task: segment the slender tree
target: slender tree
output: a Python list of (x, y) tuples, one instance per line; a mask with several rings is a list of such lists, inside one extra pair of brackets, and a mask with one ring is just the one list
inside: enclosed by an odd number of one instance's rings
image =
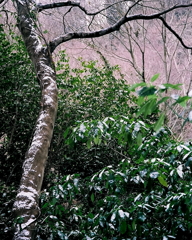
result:
[[(73, 39), (100, 37), (119, 30), (124, 23), (136, 20), (146, 20), (159, 19), (164, 25), (180, 42), (186, 48), (191, 49), (190, 46), (187, 46), (179, 35), (165, 20), (164, 15), (179, 8), (187, 8), (192, 7), (192, 3), (186, 4), (174, 5), (162, 10), (149, 15), (141, 14), (130, 15), (130, 10), (137, 6), (146, 4), (148, 2), (144, 0), (131, 1), (123, 0), (117, 1), (104, 6), (95, 12), (90, 12), (88, 4), (85, 0), (84, 7), (81, 2), (73, 1), (54, 2), (49, 4), (41, 4), (34, 1), (26, 0), (15, 0), (14, 2), (16, 9), (17, 18), (18, 22), (18, 26), (35, 69), (36, 74), (41, 90), (41, 106), (30, 146), (25, 156), (23, 167), (23, 173), (13, 209), (16, 219), (16, 225), (15, 229), (14, 240), (18, 240), (25, 239), (25, 240), (34, 239), (35, 235), (35, 226), (37, 218), (40, 214), (39, 203), (39, 197), (41, 189), (48, 152), (53, 132), (58, 103), (57, 98), (56, 74), (52, 54), (59, 45)], [(68, 14), (74, 8), (78, 9), (83, 15), (88, 16), (90, 21), (88, 25), (88, 30), (98, 15), (104, 16), (107, 11), (106, 10), (118, 3), (124, 3), (125, 12), (123, 16), (119, 19), (114, 18), (115, 22), (107, 27), (98, 30), (78, 31), (67, 31), (63, 34), (52, 39), (49, 43), (39, 30), (38, 23), (38, 14), (46, 10), (52, 11), (52, 10), (66, 7)], [(5, 4), (1, 0), (0, 4)], [(153, 3), (150, 3), (152, 8)]]

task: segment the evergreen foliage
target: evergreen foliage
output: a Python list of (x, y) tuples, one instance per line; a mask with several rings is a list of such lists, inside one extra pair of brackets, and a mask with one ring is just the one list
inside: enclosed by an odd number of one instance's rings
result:
[(35, 124), (39, 107), (39, 87), (36, 81), (35, 74), (33, 73), (33, 69), (24, 46), (22, 39), (16, 35), (13, 31), (5, 30), (3, 25), (0, 25), (0, 40), (1, 44), (0, 49), (0, 74), (1, 78), (0, 83), (0, 117), (1, 121), (0, 128), (0, 193), (0, 239), (10, 239), (13, 237), (8, 233), (12, 230), (13, 224), (12, 207), (21, 176), (22, 170), (22, 165)]
[[(192, 225), (191, 221), (192, 211), (192, 183), (191, 179), (192, 171), (192, 142), (182, 143), (173, 140), (171, 133), (164, 123), (166, 118), (159, 106), (170, 98), (162, 94), (169, 89), (178, 89), (180, 85), (165, 84), (159, 88), (151, 84), (158, 78), (158, 74), (152, 77), (149, 84), (141, 83), (129, 86), (124, 79), (118, 77), (118, 67), (104, 66), (98, 67), (96, 62), (86, 62), (81, 59), (79, 68), (71, 69), (68, 58), (62, 51), (56, 67), (58, 72), (59, 104), (58, 115), (53, 140), (51, 145), (41, 198), (41, 214), (38, 219), (37, 226), (37, 239), (85, 240), (98, 239), (106, 240), (139, 239), (172, 239), (187, 240), (192, 237)], [(0, 112), (1, 118), (0, 137), (1, 141), (0, 150), (0, 172), (1, 176), (0, 187), (1, 194), (0, 198), (1, 212), (0, 239), (11, 239), (12, 235), (13, 218), (11, 210), (21, 172), (21, 167), (36, 119), (39, 106), (39, 87), (36, 82), (31, 66), (21, 39), (11, 33), (13, 42), (9, 41), (1, 25), (0, 27), (1, 52), (0, 61), (0, 70), (2, 81), (0, 81)], [(175, 100), (173, 104), (179, 104), (184, 107), (186, 102), (192, 99), (185, 96)]]

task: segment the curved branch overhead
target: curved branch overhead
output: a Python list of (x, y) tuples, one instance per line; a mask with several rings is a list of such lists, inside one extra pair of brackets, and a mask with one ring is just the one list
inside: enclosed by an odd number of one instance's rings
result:
[[(71, 32), (57, 37), (49, 43), (50, 51), (53, 52), (56, 48), (58, 46), (62, 43), (66, 42), (73, 39), (89, 38), (93, 38), (100, 37), (118, 30), (122, 27), (121, 26), (128, 22), (136, 20), (148, 20), (159, 19), (162, 21), (166, 28), (168, 28), (172, 33), (180, 42), (184, 47), (188, 49), (192, 49), (192, 47), (188, 46), (184, 43), (182, 39), (177, 32), (172, 29), (163, 18), (162, 16), (176, 9), (181, 8), (185, 8), (192, 7), (192, 2), (191, 4), (187, 4), (175, 5), (167, 9), (160, 12), (149, 15), (138, 14), (134, 15), (125, 15), (117, 22), (113, 25), (107, 28), (96, 31), (88, 32)], [(65, 3), (71, 3), (71, 1), (67, 2)], [(129, 11), (128, 9), (127, 14)]]

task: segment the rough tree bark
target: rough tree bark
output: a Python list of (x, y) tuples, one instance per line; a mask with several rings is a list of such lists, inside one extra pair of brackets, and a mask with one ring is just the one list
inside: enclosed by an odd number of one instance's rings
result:
[(33, 22), (30, 16), (29, 5), (26, 0), (19, 0), (17, 3), (18, 25), (29, 54), (33, 62), (42, 93), (41, 100), (41, 106), (35, 129), (34, 135), (30, 147), (26, 154), (23, 166), (23, 174), (17, 196), (13, 208), (13, 210), (17, 219), (16, 229), (14, 237), (15, 240), (28, 239), (34, 239), (35, 221), (40, 213), (38, 205), (39, 197), (43, 179), (45, 166), (48, 155), (48, 151), (52, 137), (58, 102), (57, 97), (56, 74), (53, 65), (51, 55), (48, 48), (43, 47), (33, 26)]
[[(175, 8), (192, 6), (192, 4), (184, 5), (177, 5), (158, 13), (155, 13), (151, 15), (141, 15), (143, 14), (129, 16), (128, 14), (131, 7), (128, 9), (126, 14), (116, 23), (108, 28), (93, 32), (71, 32), (53, 39), (47, 47), (43, 47), (35, 28), (31, 9), (39, 11), (43, 11), (45, 9), (51, 9), (57, 7), (62, 7), (66, 6), (77, 7), (85, 14), (94, 16), (105, 10), (101, 10), (94, 13), (88, 13), (85, 8), (78, 3), (71, 1), (67, 1), (58, 3), (33, 6), (34, 2), (32, 3), (27, 0), (16, 0), (18, 23), (19, 28), (30, 57), (33, 62), (42, 93), (41, 98), (41, 106), (32, 141), (26, 154), (23, 166), (23, 172), (20, 185), (13, 208), (16, 219), (16, 225), (15, 229), (14, 240), (30, 240), (34, 239), (35, 233), (35, 226), (37, 218), (40, 214), (39, 203), (39, 197), (43, 179), (45, 166), (48, 155), (48, 151), (52, 136), (57, 110), (57, 97), (56, 74), (54, 69), (54, 65), (51, 54), (58, 45), (71, 39), (84, 38), (99, 37), (115, 31), (119, 30), (121, 26), (127, 22), (140, 19), (147, 20), (156, 19), (160, 19), (163, 23), (179, 40), (182, 45), (187, 48), (191, 48), (184, 44), (182, 40), (179, 36), (165, 21), (161, 16), (175, 9)], [(142, 1), (141, 0), (137, 0), (132, 6), (132, 7)]]

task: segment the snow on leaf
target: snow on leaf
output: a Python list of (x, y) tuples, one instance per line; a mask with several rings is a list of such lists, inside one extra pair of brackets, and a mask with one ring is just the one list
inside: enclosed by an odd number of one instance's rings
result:
[(183, 170), (183, 166), (181, 165), (180, 164), (177, 168), (177, 172), (180, 177), (183, 178), (183, 173), (184, 175)]
[(137, 195), (134, 199), (134, 203), (135, 202), (140, 199), (142, 194)]
[(80, 132), (83, 132), (84, 133), (86, 129), (85, 125), (82, 123), (80, 126), (80, 130), (79, 128)]
[[(26, 230), (26, 229), (23, 228), (25, 228), (35, 221), (36, 221), (36, 218), (33, 217), (31, 218), (25, 223), (21, 224), (21, 229), (24, 229), (23, 232), (24, 230), (25, 232), (25, 236), (30, 236), (29, 231)], [(34, 216), (33, 214), (32, 216)]]
[(159, 175), (159, 172), (152, 172), (151, 171), (150, 176), (152, 179), (156, 179)]
[(116, 216), (116, 212), (114, 212), (111, 217), (111, 222), (113, 222), (115, 220)]
[(119, 210), (118, 212), (120, 217), (123, 218), (125, 217), (124, 212), (123, 210)]
[(168, 237), (164, 236), (163, 235), (163, 240), (168, 240)]

